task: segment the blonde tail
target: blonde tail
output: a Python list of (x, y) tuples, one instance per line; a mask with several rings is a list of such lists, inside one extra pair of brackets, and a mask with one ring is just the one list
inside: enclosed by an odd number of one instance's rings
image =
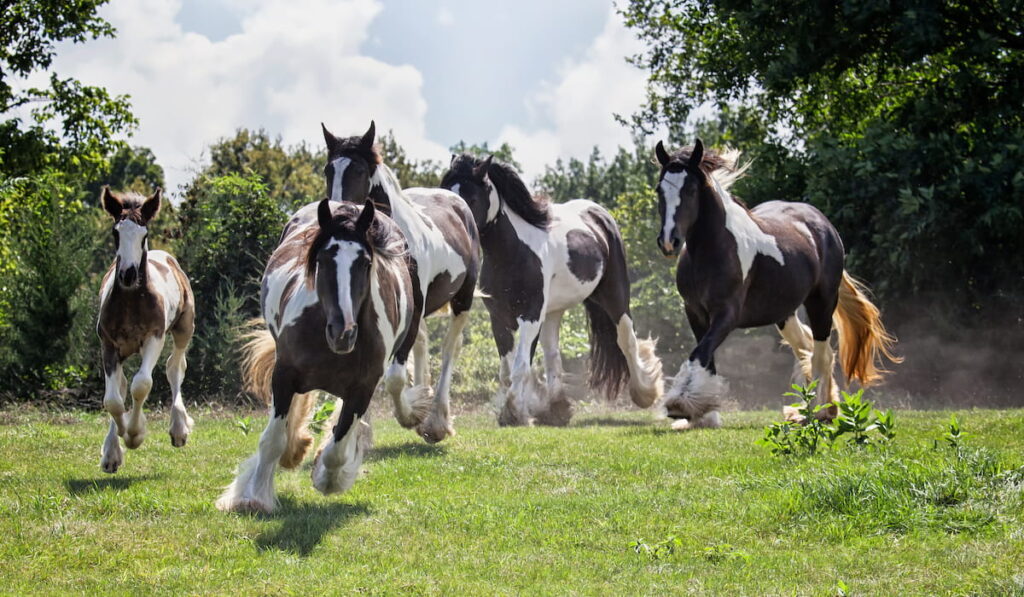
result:
[[(242, 350), (242, 368), (243, 388), (267, 405), (272, 403), (272, 379), (276, 361), (276, 342), (270, 332), (266, 329), (264, 320), (257, 318), (247, 322), (248, 332), (243, 335), (244, 344)], [(289, 410), (286, 429), (287, 447), (278, 462), (283, 468), (296, 468), (303, 460), (312, 443), (313, 439), (307, 428), (315, 401), (315, 391), (293, 396)]]
[(899, 364), (903, 359), (892, 353), (896, 340), (885, 328), (881, 320), (879, 309), (868, 299), (866, 287), (844, 271), (839, 291), (838, 307), (834, 315), (833, 320), (838, 332), (840, 360), (848, 381), (857, 380), (861, 385), (866, 387), (879, 382), (888, 371), (884, 368), (883, 359)]

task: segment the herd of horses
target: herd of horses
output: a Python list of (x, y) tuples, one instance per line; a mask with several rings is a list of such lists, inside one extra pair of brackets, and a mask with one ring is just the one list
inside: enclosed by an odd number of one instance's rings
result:
[[(583, 199), (556, 204), (532, 195), (514, 169), (489, 157), (455, 155), (438, 188), (403, 188), (379, 154), (373, 122), (365, 134), (340, 139), (323, 127), (328, 156), (324, 170), (327, 197), (298, 209), (286, 225), (263, 275), (260, 300), (263, 320), (246, 338), (242, 373), (248, 390), (272, 406), (254, 456), (241, 464), (236, 477), (216, 502), (221, 510), (270, 512), (275, 506), (275, 467), (297, 468), (314, 441), (307, 428), (318, 391), (338, 397), (334, 420), (312, 466), (312, 484), (324, 494), (345, 491), (353, 484), (372, 439), (367, 410), (381, 379), (399, 422), (433, 444), (454, 434), (449, 407), (453, 371), (474, 297), (485, 303), (500, 359), (498, 423), (502, 425), (567, 424), (573, 412), (563, 386), (558, 327), (566, 310), (583, 303), (591, 326), (589, 387), (613, 399), (624, 387), (637, 407), (660, 406), (678, 429), (721, 426), (719, 411), (727, 387), (715, 368), (714, 352), (733, 329), (775, 324), (795, 355), (794, 381), (819, 380), (820, 417), (834, 417), (837, 394), (831, 333), (837, 327), (840, 360), (846, 381), (869, 385), (881, 379), (883, 358), (894, 361), (893, 342), (861, 285), (844, 271), (844, 248), (837, 232), (821, 212), (804, 203), (770, 201), (748, 210), (728, 189), (744, 172), (736, 154), (707, 152), (700, 141), (671, 155), (659, 141), (655, 151), (661, 169), (656, 189), (661, 223), (657, 244), (665, 256), (678, 256), (677, 285), (697, 345), (667, 389), (653, 340), (637, 338), (630, 310), (630, 288), (624, 244), (614, 218), (599, 204)], [(117, 194), (104, 186), (100, 201), (114, 220), (115, 260), (102, 282), (98, 325), (105, 379), (104, 407), (112, 418), (102, 450), (101, 468), (111, 474), (123, 465), (123, 448), (139, 448), (147, 432), (143, 407), (152, 386), (152, 373), (168, 332), (175, 343), (165, 369), (172, 393), (170, 436), (173, 446), (184, 446), (193, 425), (181, 395), (186, 350), (194, 330), (195, 302), (187, 277), (172, 255), (147, 248), (147, 225), (159, 212), (162, 195)], [(450, 315), (437, 382), (431, 387), (425, 318), (434, 313)], [(141, 365), (129, 385), (121, 363), (141, 352)], [(531, 369), (538, 342), (545, 356), (543, 381)], [(796, 316), (802, 305), (809, 323)], [(132, 408), (124, 406), (130, 389)]]

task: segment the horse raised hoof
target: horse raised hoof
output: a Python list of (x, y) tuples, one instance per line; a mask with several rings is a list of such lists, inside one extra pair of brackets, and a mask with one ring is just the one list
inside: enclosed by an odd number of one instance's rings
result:
[(123, 454), (119, 453), (114, 454), (105, 454), (101, 460), (101, 468), (106, 474), (115, 474), (123, 464)]
[(183, 420), (178, 419), (173, 422), (169, 433), (172, 446), (178, 448), (185, 446), (187, 439), (191, 432), (194, 422), (191, 417), (187, 417)]
[(431, 413), (433, 402), (433, 391), (431, 387), (426, 385), (408, 387), (400, 393), (400, 403), (395, 405), (395, 417), (404, 428), (413, 429), (420, 425)]
[(138, 449), (143, 443), (146, 436), (146, 430), (143, 429), (133, 434), (131, 431), (126, 431), (123, 438), (126, 447), (130, 449)]
[(438, 443), (449, 437), (455, 436), (456, 433), (450, 421), (433, 412), (421, 425), (417, 427), (416, 431), (427, 443), (432, 444)]

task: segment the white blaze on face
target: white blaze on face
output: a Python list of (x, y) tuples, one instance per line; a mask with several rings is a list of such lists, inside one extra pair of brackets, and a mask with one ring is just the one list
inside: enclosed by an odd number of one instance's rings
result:
[(723, 190), (716, 180), (714, 185), (725, 210), (726, 220), (726, 227), (733, 236), (735, 240), (743, 278), (745, 280), (756, 255), (761, 254), (774, 259), (781, 265), (785, 265), (784, 258), (777, 244), (775, 237), (763, 231), (745, 208), (737, 203)]
[(351, 282), (351, 272), (353, 263), (366, 253), (358, 243), (351, 241), (345, 241), (331, 240), (324, 248), (339, 247), (334, 258), (336, 268), (338, 299), (338, 306), (343, 316), (346, 329), (355, 323), (354, 308), (352, 301)]
[(118, 269), (123, 272), (131, 267), (139, 267), (146, 242), (147, 228), (139, 225), (129, 220), (122, 220), (115, 227), (118, 233), (118, 242), (117, 255), (119, 259)]
[(349, 158), (342, 157), (334, 160), (331, 163), (333, 167), (333, 174), (331, 182), (331, 190), (330, 199), (337, 201), (342, 201), (342, 186), (343, 176), (346, 169), (351, 162)]
[(490, 188), (488, 212), (486, 222), (489, 223), (495, 220), (497, 217), (501, 207), (500, 198), (495, 186), (486, 176), (484, 181)]
[(665, 203), (665, 211), (661, 239), (663, 243), (671, 243), (672, 233), (676, 226), (676, 212), (681, 202), (680, 195), (681, 190), (685, 182), (687, 173), (684, 170), (679, 172), (667, 172), (663, 178), (659, 186)]

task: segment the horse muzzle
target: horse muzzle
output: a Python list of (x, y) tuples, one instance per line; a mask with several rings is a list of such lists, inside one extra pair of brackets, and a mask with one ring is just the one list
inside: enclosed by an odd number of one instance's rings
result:
[(349, 354), (355, 347), (358, 331), (358, 326), (354, 323), (344, 327), (331, 323), (326, 327), (326, 337), (328, 346), (331, 351), (337, 354)]
[(132, 266), (124, 270), (119, 271), (117, 275), (117, 280), (120, 285), (125, 288), (134, 288), (139, 282), (138, 268)]
[(664, 256), (669, 257), (678, 256), (682, 242), (680, 238), (673, 236), (670, 241), (662, 240), (659, 236), (658, 241), (658, 245)]

